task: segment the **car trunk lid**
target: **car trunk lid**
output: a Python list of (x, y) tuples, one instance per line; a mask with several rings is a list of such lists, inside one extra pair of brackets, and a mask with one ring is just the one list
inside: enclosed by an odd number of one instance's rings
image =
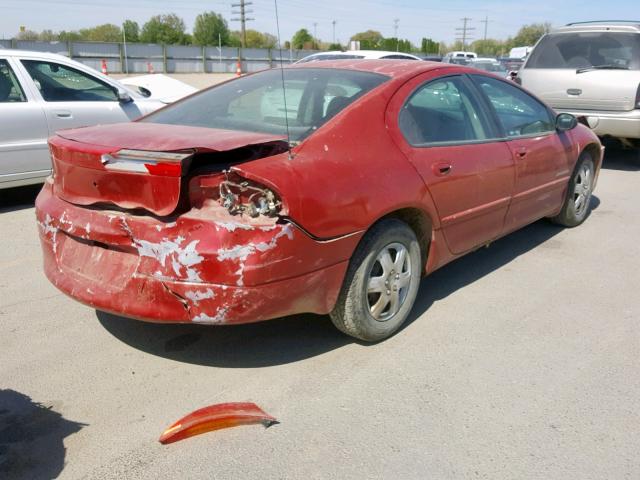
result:
[(133, 122), (61, 131), (49, 140), (54, 170), (54, 190), (56, 195), (69, 202), (80, 205), (115, 205), (124, 209), (144, 209), (160, 216), (169, 215), (178, 208), (191, 164), (197, 161), (199, 153), (228, 152), (250, 146), (282, 143), (283, 137), (279, 135), (160, 124)]

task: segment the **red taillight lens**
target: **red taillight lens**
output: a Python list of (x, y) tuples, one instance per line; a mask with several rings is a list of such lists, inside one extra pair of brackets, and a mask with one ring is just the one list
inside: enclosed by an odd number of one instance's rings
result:
[(158, 152), (123, 149), (111, 154), (103, 154), (101, 157), (101, 162), (106, 170), (120, 171), (134, 173), (147, 173), (153, 175), (176, 177), (182, 176), (183, 164), (188, 158), (192, 156), (192, 152)]
[(245, 214), (251, 217), (257, 217), (261, 215), (270, 216), (275, 216), (281, 213), (282, 203), (272, 190), (256, 182), (247, 180), (237, 175), (226, 172), (194, 177), (189, 183), (189, 195), (191, 206), (201, 208), (206, 201), (214, 201), (225, 208), (232, 214)]

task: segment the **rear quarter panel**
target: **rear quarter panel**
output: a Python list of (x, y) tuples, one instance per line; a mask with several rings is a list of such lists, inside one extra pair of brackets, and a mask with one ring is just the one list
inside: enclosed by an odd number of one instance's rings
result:
[(428, 214), (436, 227), (437, 216), (425, 184), (391, 139), (385, 121), (385, 113), (389, 99), (400, 85), (392, 81), (388, 85), (376, 89), (341, 112), (296, 148), (291, 159), (285, 154), (241, 165), (235, 168), (248, 177), (256, 180), (263, 179), (281, 195), (287, 206), (290, 217), (310, 233), (319, 238), (329, 238), (365, 230), (381, 217), (401, 208), (420, 208)]

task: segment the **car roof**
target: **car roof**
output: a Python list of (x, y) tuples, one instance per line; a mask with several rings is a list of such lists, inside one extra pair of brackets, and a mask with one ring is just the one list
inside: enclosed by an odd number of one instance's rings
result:
[(555, 29), (550, 33), (584, 32), (597, 31), (633, 32), (640, 33), (640, 21), (612, 20), (601, 20), (597, 21), (581, 22), (570, 23), (564, 26)]
[(54, 53), (37, 51), (22, 50), (10, 49), (1, 49), (0, 52), (1, 56), (24, 57), (29, 57), (47, 59), (55, 60), (59, 60), (63, 59), (69, 61), (67, 60), (71, 60), (66, 56)]

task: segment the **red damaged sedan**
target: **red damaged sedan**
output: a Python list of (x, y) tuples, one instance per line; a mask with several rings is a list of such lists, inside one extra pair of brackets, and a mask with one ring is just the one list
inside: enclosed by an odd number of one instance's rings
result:
[(99, 126), (62, 131), (49, 140), (54, 170), (36, 201), (46, 276), (64, 293), (97, 309), (146, 321), (227, 324), (252, 322), (305, 312), (329, 314), (340, 331), (371, 342), (388, 337), (405, 321), (414, 303), (421, 277), (462, 255), (545, 216), (569, 228), (585, 221), (604, 152), (596, 136), (569, 114), (558, 115), (530, 93), (508, 81), (464, 67), (427, 62), (343, 60), (302, 65), (254, 74), (207, 89), (133, 123)]

